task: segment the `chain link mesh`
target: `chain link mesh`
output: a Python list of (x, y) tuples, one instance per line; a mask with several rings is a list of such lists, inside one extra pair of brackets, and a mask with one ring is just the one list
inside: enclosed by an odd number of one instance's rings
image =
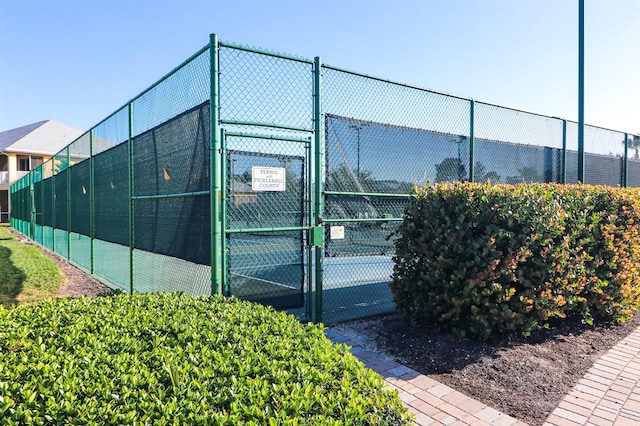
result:
[(475, 139), (474, 154), (474, 181), (480, 182), (505, 183), (560, 182), (562, 177), (562, 120), (505, 108), (479, 102), (475, 102), (474, 111), (474, 135)]
[(136, 249), (134, 253), (135, 273), (134, 279), (136, 292), (144, 293), (181, 291), (189, 294), (198, 295), (211, 294), (211, 279), (210, 266), (195, 263), (178, 258)]
[(625, 134), (592, 126), (585, 126), (584, 137), (585, 154), (584, 173), (586, 184), (600, 184), (612, 186), (621, 186), (623, 181)]
[(228, 283), (230, 295), (244, 299), (263, 303), (279, 308), (292, 308), (301, 307), (304, 302), (303, 290), (305, 277), (304, 247), (306, 243), (303, 231), (257, 232), (234, 234), (229, 237), (227, 242), (229, 255), (228, 266)]
[(628, 178), (627, 185), (633, 187), (640, 187), (640, 135), (627, 135), (627, 141), (626, 141), (628, 152), (627, 175)]
[(189, 110), (208, 101), (210, 96), (210, 83), (209, 50), (207, 49), (201, 53), (135, 99), (132, 104), (133, 115), (132, 132), (133, 137), (137, 136), (160, 125)]
[(220, 120), (266, 123), (308, 129), (312, 129), (313, 103), (310, 96), (313, 92), (313, 76), (311, 63), (284, 58), (240, 49), (223, 47), (220, 51)]

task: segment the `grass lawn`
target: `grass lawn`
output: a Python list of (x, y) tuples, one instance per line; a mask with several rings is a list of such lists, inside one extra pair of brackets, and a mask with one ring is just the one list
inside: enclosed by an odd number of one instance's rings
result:
[(9, 230), (8, 225), (4, 224), (0, 228), (0, 304), (6, 307), (18, 304), (35, 304), (52, 295), (65, 279), (53, 262), (43, 255), (37, 247), (19, 242)]

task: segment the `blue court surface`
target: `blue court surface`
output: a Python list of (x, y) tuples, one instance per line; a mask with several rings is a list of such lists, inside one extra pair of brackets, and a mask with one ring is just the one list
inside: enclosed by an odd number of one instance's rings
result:
[[(392, 295), (388, 285), (393, 271), (393, 263), (390, 256), (369, 256), (325, 257), (323, 264), (322, 287), (322, 322), (332, 323), (389, 312), (395, 310)], [(276, 256), (271, 252), (242, 256), (234, 262), (230, 261), (229, 285), (231, 294), (241, 298), (267, 304), (303, 317), (305, 312), (304, 307), (309, 297), (317, 297), (314, 282), (309, 292), (307, 276), (307, 263), (299, 251), (295, 256), (290, 251), (288, 255)]]

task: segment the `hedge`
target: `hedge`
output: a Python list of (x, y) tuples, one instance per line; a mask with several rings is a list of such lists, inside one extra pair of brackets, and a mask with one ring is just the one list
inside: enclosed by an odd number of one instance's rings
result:
[(462, 183), (457, 182), (415, 188), (404, 214), (404, 219), (394, 236), (396, 250), (392, 289), (397, 307), (415, 321), (438, 325), (458, 335), (484, 339), (492, 336), (519, 333), (527, 335), (534, 329), (547, 326), (550, 318), (579, 314), (590, 324), (595, 320), (623, 322), (629, 319), (640, 303), (640, 190), (578, 185), (539, 184), (501, 185)]
[(47, 300), (40, 305), (0, 310), (0, 416), (4, 425), (32, 424), (121, 425), (208, 424), (221, 425), (328, 424), (392, 425), (409, 424), (408, 416), (395, 392), (383, 389), (384, 380), (350, 355), (345, 345), (334, 345), (325, 337), (321, 326), (302, 324), (292, 316), (255, 304), (231, 298), (190, 296), (179, 294), (154, 294)]

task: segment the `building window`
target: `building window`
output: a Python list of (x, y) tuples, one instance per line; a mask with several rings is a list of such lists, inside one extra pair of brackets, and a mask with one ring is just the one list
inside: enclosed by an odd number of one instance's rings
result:
[(3, 223), (9, 222), (9, 190), (2, 190), (0, 193), (0, 222)]
[(41, 156), (31, 156), (31, 170), (33, 170), (42, 165), (43, 163), (43, 157)]
[(29, 156), (24, 156), (18, 155), (17, 158), (18, 167), (18, 171), (30, 171), (30, 160)]

